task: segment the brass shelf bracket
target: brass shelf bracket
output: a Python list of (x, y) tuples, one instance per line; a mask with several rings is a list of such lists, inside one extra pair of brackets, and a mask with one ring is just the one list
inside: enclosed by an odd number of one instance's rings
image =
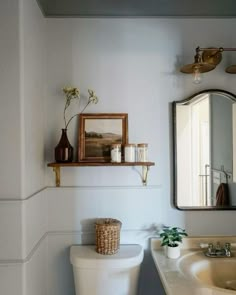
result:
[(53, 169), (54, 173), (55, 171), (55, 179), (56, 187), (60, 187), (60, 166), (57, 166), (53, 167)]
[(142, 166), (142, 183), (145, 187), (147, 184), (148, 173), (150, 168), (149, 166)]

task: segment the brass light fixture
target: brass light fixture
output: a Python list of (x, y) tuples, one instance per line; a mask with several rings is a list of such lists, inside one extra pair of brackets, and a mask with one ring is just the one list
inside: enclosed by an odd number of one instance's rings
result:
[[(202, 79), (201, 78), (201, 73), (205, 73), (214, 70), (217, 65), (221, 62), (222, 58), (222, 52), (225, 51), (236, 51), (236, 48), (225, 48), (221, 47), (217, 48), (211, 47), (213, 48), (203, 48), (197, 47), (196, 49), (196, 53), (194, 57), (194, 61), (192, 64), (188, 64), (181, 67), (180, 71), (183, 73), (189, 74), (193, 74), (194, 83), (200, 83)], [(236, 65), (232, 65), (232, 66), (227, 67), (225, 71), (228, 73), (232, 74), (236, 74)]]
[(230, 74), (235, 74), (236, 72), (236, 65), (230, 65), (232, 66), (228, 66), (225, 71)]

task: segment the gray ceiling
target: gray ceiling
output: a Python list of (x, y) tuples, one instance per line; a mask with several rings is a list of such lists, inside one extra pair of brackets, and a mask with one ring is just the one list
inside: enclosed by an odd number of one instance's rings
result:
[(236, 0), (157, 0), (37, 0), (38, 3), (43, 13), (47, 17), (201, 17), (224, 18), (236, 17)]

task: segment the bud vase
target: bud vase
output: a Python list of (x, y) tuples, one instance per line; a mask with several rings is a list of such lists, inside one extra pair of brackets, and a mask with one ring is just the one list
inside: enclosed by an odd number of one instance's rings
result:
[(70, 143), (67, 136), (67, 129), (62, 129), (62, 132), (60, 140), (58, 144), (55, 148), (55, 161), (60, 163), (71, 162), (72, 162), (73, 158), (73, 148)]

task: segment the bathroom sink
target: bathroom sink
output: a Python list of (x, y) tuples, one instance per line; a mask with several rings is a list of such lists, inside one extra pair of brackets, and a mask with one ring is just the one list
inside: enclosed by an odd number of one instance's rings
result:
[[(178, 267), (182, 274), (189, 279), (193, 280), (199, 284), (207, 286), (211, 288), (219, 288), (224, 289), (227, 293), (236, 294), (236, 257), (224, 258), (208, 258), (204, 255), (202, 251), (197, 251), (195, 252), (191, 252), (185, 255), (180, 259), (178, 263)], [(231, 292), (225, 290), (233, 290)]]

